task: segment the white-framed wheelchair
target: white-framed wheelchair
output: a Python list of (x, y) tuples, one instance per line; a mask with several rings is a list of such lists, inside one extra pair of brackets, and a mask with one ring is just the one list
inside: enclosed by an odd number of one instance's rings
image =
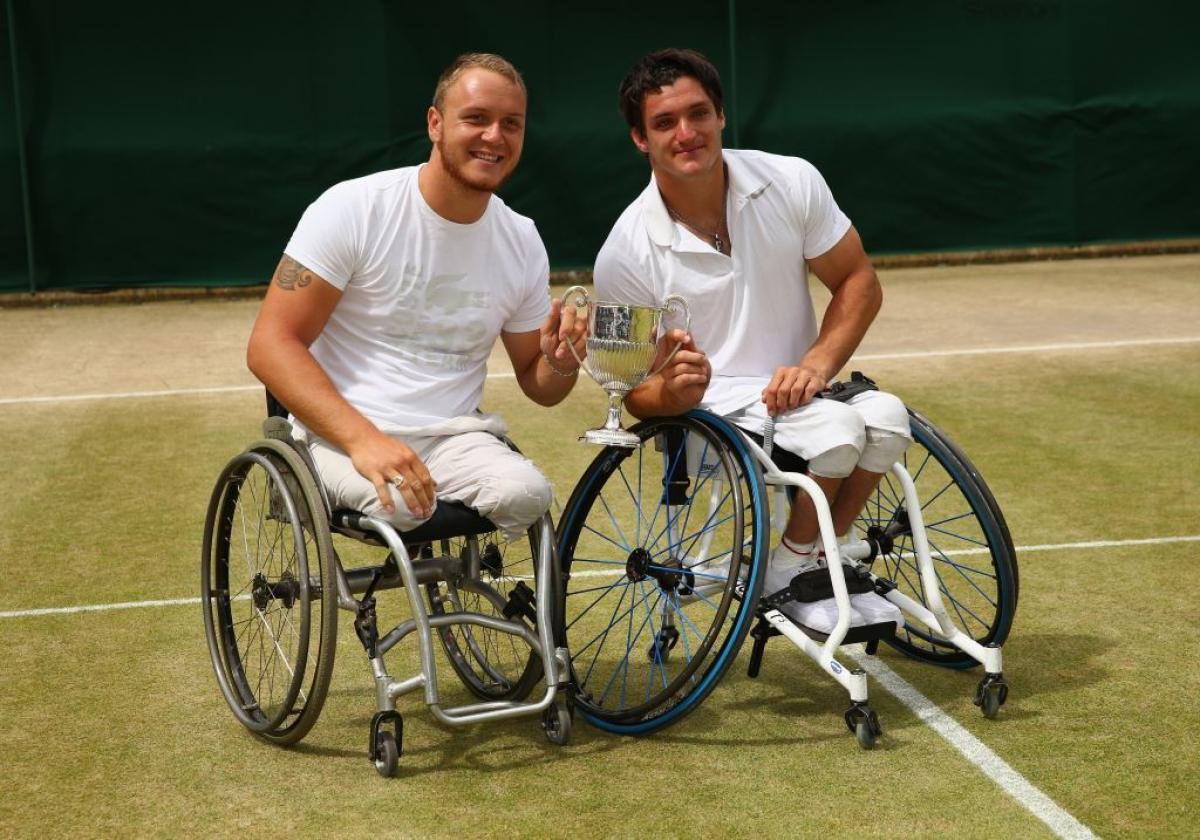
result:
[[(837, 659), (840, 645), (863, 642), (872, 655), (881, 640), (917, 660), (956, 669), (985, 666), (973, 698), (988, 718), (995, 717), (1008, 696), (1000, 649), (1012, 625), (1018, 594), (1017, 560), (1003, 515), (979, 473), (951, 439), (919, 413), (909, 409), (914, 444), (881, 482), (845, 542), (836, 541), (827, 503), (800, 459), (785, 452), (771, 452), (725, 419), (704, 411), (643, 421), (630, 428), (644, 443), (640, 449), (603, 449), (581, 478), (558, 523), (558, 549), (565, 584), (564, 635), (571, 659), (575, 707), (593, 726), (620, 734), (646, 734), (676, 722), (699, 705), (733, 663), (747, 634), (754, 638), (748, 673), (757, 677), (768, 638), (783, 634), (847, 690), (851, 702), (843, 718), (862, 746), (870, 749), (882, 731), (869, 699), (866, 673)], [(838, 606), (838, 622), (826, 633), (794, 623), (779, 607), (800, 596), (798, 578), (779, 592), (762, 592), (767, 556), (787, 518), (790, 498), (796, 492), (808, 493), (817, 508), (828, 566), (823, 572)], [(873, 590), (901, 608), (905, 623), (850, 627), (849, 587)]]
[[(398, 533), (388, 522), (353, 511), (332, 509), (305, 447), (294, 440), (285, 409), (269, 395), (264, 437), (227, 462), (212, 492), (205, 525), (201, 562), (201, 586), (206, 638), (219, 687), (236, 719), (261, 739), (280, 745), (296, 744), (309, 732), (322, 710), (333, 670), (339, 610), (349, 611), (372, 672), (377, 709), (370, 726), (368, 755), (381, 776), (395, 775), (403, 745), (403, 720), (395, 705), (398, 696), (420, 689), (431, 713), (444, 724), (461, 725), (525, 715), (539, 715), (547, 738), (560, 746), (568, 741), (572, 724), (566, 652), (557, 639), (561, 605), (552, 521), (546, 514), (520, 540), (504, 542), (490, 522), (459, 503), (440, 503), (432, 519), (410, 532)], [(398, 586), (406, 590), (411, 617), (384, 633), (378, 625), (375, 594)], [(388, 549), (381, 565), (344, 569), (334, 545), (334, 535)], [(443, 708), (435, 644), (440, 646), (457, 676), (479, 702)], [(394, 679), (385, 667), (384, 655), (408, 635), (416, 635), (420, 671), (404, 679)]]

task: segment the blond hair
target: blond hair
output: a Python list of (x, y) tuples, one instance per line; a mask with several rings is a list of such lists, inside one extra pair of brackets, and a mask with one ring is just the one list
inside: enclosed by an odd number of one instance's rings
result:
[(527, 96), (527, 90), (522, 76), (508, 60), (498, 55), (490, 53), (467, 53), (459, 56), (445, 69), (439, 78), (433, 96), (433, 106), (441, 112), (447, 91), (467, 70), (478, 68), (493, 72), (507, 79), (518, 87), (523, 95)]

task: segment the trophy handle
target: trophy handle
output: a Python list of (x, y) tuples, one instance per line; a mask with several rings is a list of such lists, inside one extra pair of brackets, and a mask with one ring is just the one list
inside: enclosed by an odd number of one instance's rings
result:
[[(583, 286), (576, 285), (567, 289), (562, 296), (563, 306), (570, 305), (575, 307), (577, 311), (582, 306), (588, 309), (589, 319), (591, 314), (591, 301), (587, 291)], [(594, 378), (591, 370), (584, 359), (580, 358), (572, 342), (567, 342), (569, 350), (576, 360), (582, 370)], [(568, 299), (573, 297), (573, 301)]]
[[(690, 312), (685, 298), (677, 294), (673, 294), (666, 297), (663, 305), (663, 309), (668, 312), (675, 308), (681, 309), (683, 313), (685, 321), (684, 331), (690, 333)], [(682, 343), (675, 346), (661, 364), (646, 375), (651, 376), (656, 374), (666, 367), (677, 352), (682, 347)]]

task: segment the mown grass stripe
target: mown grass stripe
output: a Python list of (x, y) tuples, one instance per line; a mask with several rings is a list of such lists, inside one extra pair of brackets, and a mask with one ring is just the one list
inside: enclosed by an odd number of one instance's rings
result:
[(949, 743), (969, 761), (1045, 825), (1059, 838), (1095, 838), (1092, 831), (1029, 781), (982, 742), (876, 657), (866, 655), (858, 645), (859, 652), (850, 651), (850, 656), (880, 685), (914, 713), (918, 718)]

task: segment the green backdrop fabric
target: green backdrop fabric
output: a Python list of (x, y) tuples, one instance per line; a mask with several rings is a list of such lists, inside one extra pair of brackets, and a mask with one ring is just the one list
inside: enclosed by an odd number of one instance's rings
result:
[[(0, 291), (25, 291), (29, 283), (17, 137), (25, 143), (38, 289), (211, 285), (265, 283), (300, 213), (321, 191), (339, 180), (421, 161), (429, 154), (423, 116), (438, 72), (460, 51), (500, 51), (522, 70), (532, 92), (524, 161), (501, 195), (538, 224), (556, 269), (588, 268), (613, 221), (649, 178), (616, 108), (616, 86), (632, 61), (650, 49), (671, 45), (698, 47), (721, 68), (727, 90), (727, 144), (807, 157), (821, 169), (872, 253), (1065, 245), (1200, 236), (1200, 51), (1192, 44), (1200, 15), (1192, 3), (1101, 0), (956, 0), (908, 3), (861, 0), (832, 4), (700, 0), (687, 6), (615, 2), (579, 7), (533, 1), (504, 9), (472, 0), (448, 6), (380, 1), (167, 4), (137, 0), (106, 4), (44, 0), (8, 0), (0, 66)], [(23, 118), (17, 126), (12, 67)]]

